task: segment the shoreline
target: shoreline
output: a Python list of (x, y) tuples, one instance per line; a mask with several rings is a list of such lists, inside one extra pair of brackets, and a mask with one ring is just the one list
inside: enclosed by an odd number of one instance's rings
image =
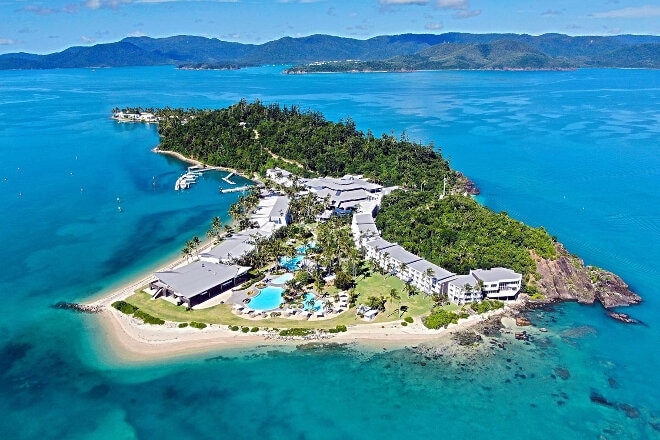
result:
[[(420, 317), (415, 317), (412, 324), (402, 328), (399, 320), (383, 323), (362, 323), (350, 326), (347, 332), (307, 337), (284, 337), (262, 330), (256, 333), (245, 333), (230, 330), (228, 325), (210, 324), (206, 329), (180, 328), (168, 322), (162, 326), (146, 324), (138, 319), (120, 312), (109, 305), (114, 301), (124, 299), (133, 294), (135, 289), (147, 283), (153, 275), (129, 282), (120, 288), (93, 301), (87, 301), (86, 305), (103, 307), (101, 312), (90, 315), (101, 334), (92, 335), (97, 352), (115, 363), (126, 364), (142, 364), (163, 360), (185, 358), (206, 353), (243, 354), (247, 351), (265, 347), (291, 351), (300, 345), (312, 343), (317, 344), (350, 344), (367, 351), (378, 350), (401, 349), (418, 343), (453, 344), (451, 337), (456, 332), (466, 330), (495, 316), (505, 316), (514, 310), (510, 304), (503, 308), (461, 320), (456, 324), (449, 325), (446, 329), (432, 330), (423, 326)], [(174, 267), (178, 264), (185, 263), (184, 258), (177, 258), (164, 267)], [(292, 328), (297, 321), (292, 320)]]
[(233, 173), (251, 181), (255, 185), (260, 181), (254, 177), (256, 176), (249, 177), (240, 171), (228, 167), (207, 165), (200, 161), (185, 156), (181, 153), (169, 150), (162, 150), (157, 146), (150, 150), (154, 153), (173, 157), (183, 162), (203, 167), (210, 170), (214, 170), (226, 172)]

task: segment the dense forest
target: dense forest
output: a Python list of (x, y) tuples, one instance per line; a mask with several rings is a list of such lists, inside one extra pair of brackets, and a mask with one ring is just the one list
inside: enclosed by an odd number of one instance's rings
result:
[[(545, 258), (554, 258), (556, 253), (552, 237), (542, 228), (532, 228), (511, 218), (505, 213), (495, 213), (464, 194), (463, 183), (435, 148), (385, 134), (376, 139), (371, 132), (359, 132), (350, 118), (336, 123), (328, 121), (318, 112), (302, 111), (298, 108), (242, 102), (221, 110), (154, 110), (160, 119), (161, 149), (172, 150), (209, 164), (234, 168), (247, 173), (260, 172), (274, 165), (284, 165), (299, 175), (317, 175), (340, 176), (347, 174), (361, 174), (385, 185), (399, 185), (405, 189), (386, 196), (376, 220), (384, 238), (401, 244), (404, 248), (456, 273), (466, 273), (471, 269), (504, 266), (524, 274), (528, 280), (536, 273), (536, 266), (530, 255), (530, 250)], [(442, 198), (444, 177), (448, 183), (448, 195)]]
[[(161, 149), (175, 151), (211, 165), (230, 167), (250, 174), (276, 165), (287, 168), (301, 176), (316, 175), (342, 176), (346, 174), (361, 174), (385, 185), (397, 185), (441, 191), (443, 178), (447, 175), (450, 186), (457, 181), (456, 173), (450, 171), (447, 161), (431, 146), (425, 146), (408, 140), (404, 135), (399, 138), (385, 134), (377, 138), (370, 132), (364, 133), (356, 129), (355, 123), (349, 118), (336, 123), (326, 120), (321, 113), (301, 110), (296, 106), (288, 107), (275, 104), (266, 106), (259, 102), (249, 103), (242, 101), (226, 109), (212, 110), (197, 110), (163, 109), (154, 111), (160, 118)], [(286, 158), (289, 162), (277, 161), (276, 157)]]
[(528, 250), (533, 249), (537, 255), (547, 258), (554, 258), (556, 254), (553, 238), (542, 228), (533, 228), (511, 218), (504, 212), (496, 213), (478, 204), (473, 198), (460, 195), (451, 195), (441, 199), (428, 191), (398, 191), (384, 198), (380, 211), (376, 219), (378, 228), (385, 239), (397, 242), (406, 249), (456, 273), (468, 273), (470, 269), (480, 268), (485, 269), (500, 266), (507, 267), (525, 275), (533, 275), (536, 271), (536, 265)]

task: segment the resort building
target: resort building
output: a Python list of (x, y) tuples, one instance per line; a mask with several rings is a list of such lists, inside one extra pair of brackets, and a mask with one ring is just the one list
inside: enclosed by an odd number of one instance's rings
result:
[(235, 265), (211, 264), (201, 261), (197, 261), (190, 264), (168, 271), (158, 272), (154, 274), (157, 279), (149, 284), (153, 292), (152, 299), (161, 296), (175, 300), (179, 304), (184, 304), (190, 308), (219, 294), (235, 286), (248, 271), (250, 267), (239, 266)]
[(266, 169), (266, 177), (276, 183), (285, 187), (289, 187), (293, 186), (293, 177), (294, 175), (290, 172), (280, 168), (275, 168), (271, 169)]
[(200, 262), (201, 261), (217, 264), (230, 264), (248, 254), (254, 250), (255, 246), (248, 242), (252, 239), (248, 236), (237, 236), (225, 240), (218, 245), (213, 247), (206, 252), (199, 255)]
[(261, 198), (257, 207), (251, 216), (251, 220), (261, 228), (266, 227), (268, 223), (272, 223), (274, 225), (273, 229), (275, 229), (290, 224), (290, 216), (289, 209), (290, 199), (286, 196), (276, 195)]
[(522, 275), (506, 268), (496, 267), (496, 268), (485, 270), (481, 269), (471, 270), (469, 274), (459, 276), (449, 282), (447, 294), (451, 302), (459, 304), (475, 301), (479, 301), (485, 298), (503, 300), (514, 300), (521, 288), (522, 280)]
[(370, 239), (378, 237), (380, 234), (376, 226), (374, 219), (371, 214), (361, 214), (357, 213), (353, 215), (351, 227), (354, 239), (357, 245), (364, 245)]

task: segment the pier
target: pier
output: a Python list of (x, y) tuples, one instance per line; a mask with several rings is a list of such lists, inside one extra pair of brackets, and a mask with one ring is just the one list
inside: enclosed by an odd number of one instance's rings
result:
[(191, 185), (196, 183), (198, 177), (202, 175), (204, 171), (208, 171), (210, 168), (206, 168), (202, 166), (198, 165), (194, 165), (187, 168), (187, 172), (178, 178), (175, 184), (174, 190), (180, 190), (189, 189)]
[(229, 184), (234, 185), (237, 183), (230, 180), (230, 179), (234, 174), (235, 176), (235, 172), (231, 172), (230, 174), (223, 178), (221, 179), (224, 181)]
[(228, 188), (226, 189), (220, 188), (220, 193), (227, 193), (240, 192), (249, 190), (252, 186), (253, 185), (246, 185), (248, 186), (244, 186), (232, 188)]

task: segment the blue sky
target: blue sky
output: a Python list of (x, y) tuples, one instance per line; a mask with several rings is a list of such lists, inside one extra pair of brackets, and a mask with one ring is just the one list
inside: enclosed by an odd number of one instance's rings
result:
[(319, 33), (364, 39), (383, 34), (463, 32), (481, 33), (506, 32), (537, 34), (554, 32), (572, 35), (660, 34), (660, 4), (654, 0), (335, 0), (39, 0), (0, 0), (0, 53), (15, 52), (50, 53), (74, 46), (118, 41), (126, 36), (145, 35), (157, 37), (185, 34), (198, 35), (245, 43), (262, 43), (285, 36), (304, 36)]

